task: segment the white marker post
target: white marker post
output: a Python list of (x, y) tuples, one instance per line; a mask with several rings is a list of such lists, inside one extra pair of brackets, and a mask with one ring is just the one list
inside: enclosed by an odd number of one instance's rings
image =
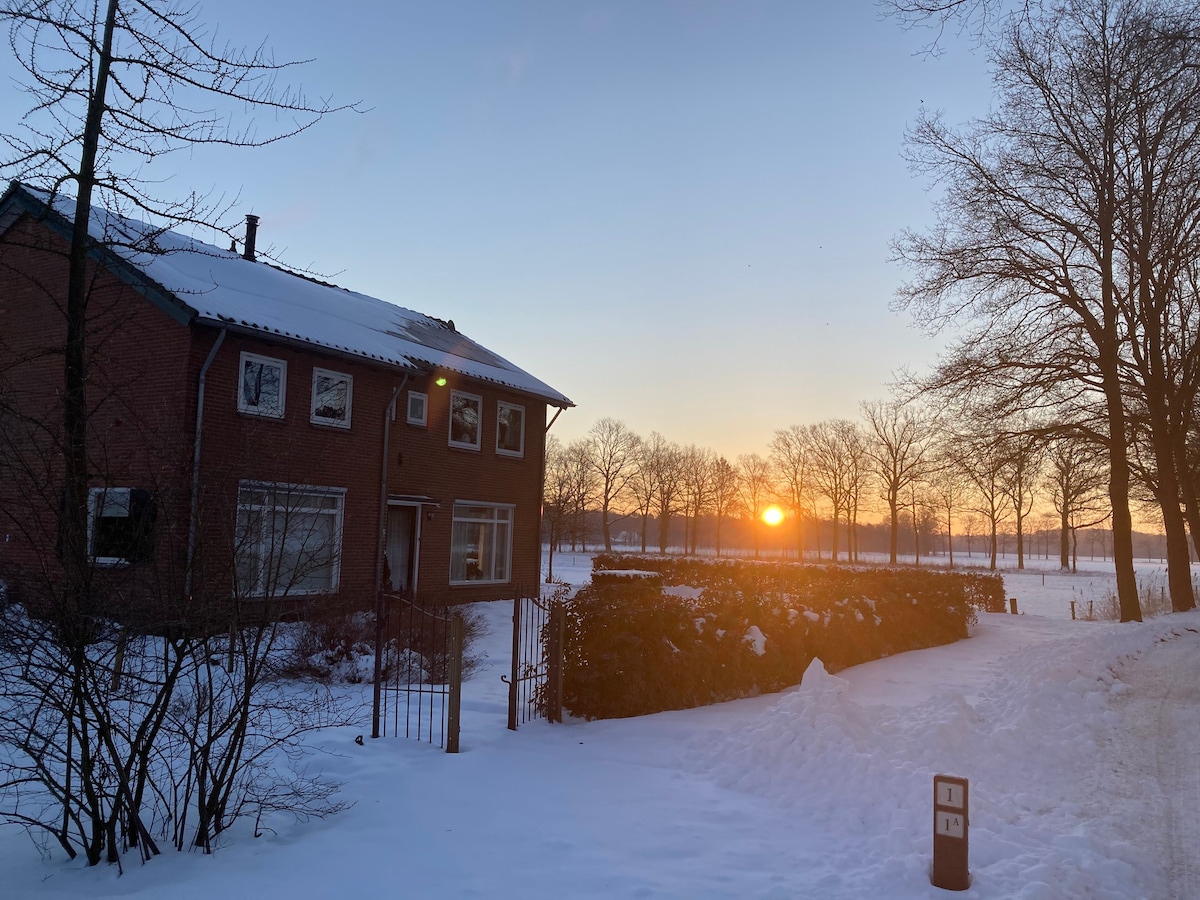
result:
[(941, 775), (934, 775), (934, 809), (933, 864), (932, 885), (949, 890), (960, 891), (968, 889), (970, 885), (968, 866), (968, 809), (969, 787), (967, 779)]

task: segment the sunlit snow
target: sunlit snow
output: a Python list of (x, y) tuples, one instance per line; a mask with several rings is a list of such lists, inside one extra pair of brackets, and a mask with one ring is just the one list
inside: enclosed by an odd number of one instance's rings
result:
[[(451, 756), (427, 744), (392, 738), (354, 742), (370, 725), (366, 706), (361, 726), (320, 733), (310, 764), (345, 783), (343, 795), (354, 807), (330, 819), (299, 824), (278, 816), (254, 838), (248, 823), (235, 828), (215, 856), (169, 853), (143, 866), (86, 868), (52, 853), (46, 860), (18, 827), (0, 827), (0, 896), (19, 898), (407, 897), (422, 898), (924, 898), (951, 896), (931, 886), (932, 778), (937, 773), (966, 777), (971, 784), (969, 898), (1119, 898), (1193, 896), (1198, 810), (1169, 796), (1169, 778), (1195, 779), (1194, 744), (1200, 733), (1194, 705), (1180, 707), (1175, 725), (1163, 726), (1162, 684), (1200, 682), (1200, 613), (1167, 616), (1138, 625), (1069, 620), (1070, 599), (1103, 603), (1112, 567), (1098, 562), (1079, 575), (1004, 572), (1007, 594), (1017, 598), (1024, 615), (982, 614), (968, 641), (885, 659), (833, 674), (814, 661), (798, 687), (773, 695), (634, 719), (525, 724), (515, 733), (505, 729), (510, 605), (486, 605), (486, 659), (464, 687), (462, 752)], [(556, 555), (555, 573), (575, 583), (588, 577), (587, 555)]]

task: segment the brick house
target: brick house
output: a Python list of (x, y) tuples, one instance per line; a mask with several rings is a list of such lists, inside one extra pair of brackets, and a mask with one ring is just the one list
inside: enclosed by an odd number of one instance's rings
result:
[[(97, 581), (115, 604), (158, 617), (189, 618), (200, 610), (267, 604), (370, 608), (378, 586), (443, 604), (503, 598), (538, 588), (540, 560), (540, 510), (547, 409), (572, 407), (570, 399), (457, 331), (453, 324), (278, 268), (255, 258), (256, 217), (247, 217), (246, 248), (226, 250), (104, 212), (93, 212), (88, 317), (89, 492), (88, 545)], [(0, 199), (0, 500), (0, 575), (15, 596), (53, 581), (59, 471), (67, 244), (73, 207), (15, 182)]]

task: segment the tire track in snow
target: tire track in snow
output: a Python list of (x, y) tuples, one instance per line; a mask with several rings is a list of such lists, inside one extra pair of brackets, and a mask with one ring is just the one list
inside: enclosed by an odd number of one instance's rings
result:
[(1189, 628), (1174, 639), (1163, 641), (1121, 666), (1120, 678), (1130, 688), (1114, 706), (1120, 720), (1119, 730), (1132, 740), (1122, 741), (1126, 763), (1145, 774), (1142, 799), (1147, 806), (1140, 818), (1144, 830), (1137, 842), (1159, 858), (1172, 900), (1197, 900), (1200, 896), (1200, 756), (1196, 753), (1200, 745), (1200, 634)]

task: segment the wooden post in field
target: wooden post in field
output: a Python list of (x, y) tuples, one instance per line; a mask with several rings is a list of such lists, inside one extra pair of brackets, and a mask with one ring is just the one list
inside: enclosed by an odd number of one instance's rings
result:
[(934, 832), (932, 885), (943, 889), (957, 891), (967, 890), (970, 886), (970, 879), (968, 863), (968, 813), (969, 785), (967, 779), (941, 775), (934, 775)]

